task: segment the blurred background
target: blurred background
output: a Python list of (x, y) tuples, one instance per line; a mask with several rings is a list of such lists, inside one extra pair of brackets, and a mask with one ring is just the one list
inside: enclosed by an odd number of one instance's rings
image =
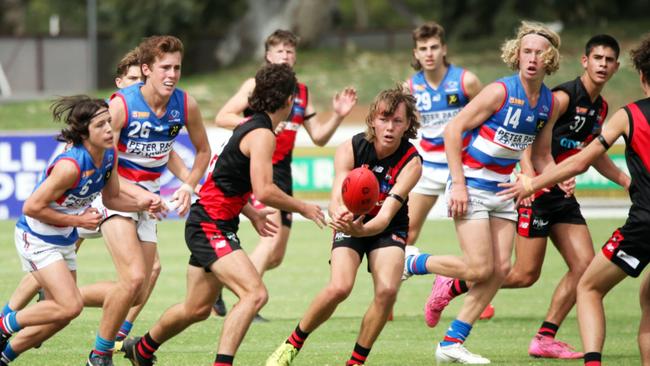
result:
[[(215, 149), (228, 135), (212, 127), (214, 115), (245, 79), (252, 76), (263, 60), (263, 41), (277, 28), (290, 29), (300, 36), (296, 69), (298, 78), (307, 85), (318, 112), (325, 118), (331, 108), (331, 97), (342, 88), (351, 84), (359, 91), (359, 103), (326, 148), (315, 148), (304, 132), (299, 135), (294, 161), (294, 179), (298, 196), (326, 200), (331, 184), (331, 163), (334, 146), (361, 129), (369, 103), (379, 90), (404, 81), (413, 71), (409, 65), (412, 47), (411, 30), (424, 21), (434, 20), (446, 27), (449, 60), (474, 72), (484, 84), (511, 73), (500, 60), (499, 44), (512, 35), (522, 19), (546, 22), (562, 36), (562, 62), (560, 71), (545, 80), (550, 87), (581, 75), (580, 57), (584, 52), (584, 43), (594, 34), (609, 33), (621, 42), (621, 68), (602, 92), (613, 111), (625, 103), (642, 97), (636, 72), (629, 65), (628, 51), (650, 28), (650, 3), (646, 0), (541, 0), (537, 2), (509, 0), (236, 0), (148, 0), (0, 0), (0, 219), (12, 217), (31, 190), (38, 174), (58, 148), (51, 137), (59, 127), (52, 122), (48, 107), (56, 95), (87, 93), (105, 98), (114, 91), (115, 66), (124, 53), (138, 44), (143, 37), (158, 34), (173, 34), (184, 42), (183, 76), (179, 85), (197, 99)], [(579, 194), (591, 197), (613, 197), (626, 203), (626, 193), (592, 171), (580, 177)], [(177, 146), (189, 166), (192, 162), (193, 154), (182, 135)], [(622, 144), (609, 152), (617, 163), (624, 166)], [(179, 183), (168, 176), (169, 191)]]

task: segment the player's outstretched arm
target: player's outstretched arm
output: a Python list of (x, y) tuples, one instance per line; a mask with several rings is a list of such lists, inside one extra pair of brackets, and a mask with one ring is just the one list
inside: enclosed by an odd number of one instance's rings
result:
[(307, 106), (305, 114), (307, 116), (313, 115), (313, 117), (306, 120), (304, 123), (305, 128), (312, 140), (317, 146), (324, 146), (330, 139), (343, 120), (351, 111), (357, 102), (357, 94), (355, 89), (351, 87), (347, 87), (335, 94), (332, 100), (332, 115), (329, 120), (323, 122), (318, 119), (318, 116), (314, 115), (314, 108), (310, 99)]
[(604, 127), (601, 135), (604, 140), (605, 144), (598, 138), (593, 141), (579, 153), (563, 161), (552, 169), (547, 170), (540, 175), (534, 178), (521, 179), (513, 183), (503, 183), (499, 185), (507, 189), (496, 193), (506, 199), (515, 198), (519, 200), (528, 196), (540, 189), (557, 183), (579, 174), (587, 170), (592, 163), (607, 150), (604, 144), (610, 145), (619, 138), (622, 134), (628, 134), (629, 126), (627, 113), (622, 109), (613, 115), (609, 122)]
[(303, 216), (313, 221), (320, 227), (325, 225), (324, 217), (322, 211), (318, 205), (308, 203), (294, 198), (288, 195), (278, 188), (273, 182), (273, 169), (271, 157), (275, 147), (275, 135), (269, 130), (260, 128), (250, 132), (243, 137), (240, 143), (240, 148), (242, 152), (250, 157), (250, 172), (252, 188), (256, 199), (268, 206), (291, 212), (298, 212)]
[(108, 208), (113, 210), (130, 212), (147, 211), (152, 213), (165, 212), (166, 208), (160, 197), (160, 196), (143, 189), (136, 187), (139, 191), (135, 195), (133, 191), (120, 189), (122, 186), (129, 187), (134, 185), (128, 182), (121, 183), (117, 171), (117, 164), (115, 164), (109, 178), (102, 191), (102, 200), (104, 205)]
[(248, 99), (255, 87), (255, 80), (251, 78), (245, 81), (237, 92), (224, 104), (215, 117), (215, 123), (217, 127), (226, 128), (232, 130), (240, 124), (243, 118), (242, 114), (248, 105)]

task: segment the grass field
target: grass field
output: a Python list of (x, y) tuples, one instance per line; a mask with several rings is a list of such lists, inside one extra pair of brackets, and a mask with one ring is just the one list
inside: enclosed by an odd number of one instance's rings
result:
[[(317, 230), (313, 224), (306, 222), (295, 222), (287, 257), (281, 267), (268, 273), (265, 278), (271, 299), (261, 313), (272, 322), (252, 324), (235, 360), (238, 365), (262, 365), (267, 356), (290, 334), (310, 302), (329, 277), (328, 261), (331, 235), (328, 230)], [(541, 280), (529, 289), (501, 291), (493, 302), (497, 315), (490, 321), (477, 323), (466, 345), (470, 350), (490, 358), (494, 365), (579, 365), (582, 361), (537, 360), (527, 356), (528, 342), (543, 320), (554, 286), (565, 271), (565, 265), (554, 249), (549, 249)], [(435, 363), (434, 352), (435, 342), (442, 338), (446, 326), (453, 318), (462, 302), (455, 300), (445, 312), (440, 326), (431, 330), (423, 323), (422, 306), (430, 288), (433, 276), (419, 276), (404, 283), (394, 310), (395, 320), (388, 323), (369, 356), (368, 365), (431, 365)], [(353, 293), (337, 310), (333, 317), (309, 338), (295, 365), (342, 365), (349, 356), (355, 341), (362, 316), (370, 301), (372, 290), (370, 278), (363, 263)], [(134, 328), (132, 334), (142, 335), (168, 306), (183, 299), (185, 288), (185, 272), (188, 254), (183, 238), (183, 221), (170, 221), (159, 225), (160, 250), (163, 272), (151, 299)], [(608, 335), (604, 351), (606, 364), (639, 365), (636, 335), (640, 313), (638, 302), (639, 280), (627, 279), (611, 292), (606, 301)], [(100, 315), (98, 309), (86, 309), (79, 318), (37, 350), (28, 351), (11, 365), (41, 365), (56, 366), (82, 365), (93, 343)], [(164, 344), (158, 353), (159, 366), (210, 365), (214, 359), (216, 341), (221, 329), (222, 319), (213, 317)], [(19, 263), (13, 244), (13, 221), (0, 221), (0, 248), (5, 255), (0, 256), (0, 301), (4, 302), (9, 297), (21, 275)], [(108, 253), (99, 239), (84, 244), (79, 257), (79, 283), (84, 284), (114, 276)], [(459, 253), (451, 221), (430, 221), (425, 226), (420, 246), (422, 250), (436, 254)], [(589, 220), (595, 244), (598, 248), (623, 219)], [(580, 347), (576, 318), (574, 310), (560, 329), (559, 338)], [(244, 248), (250, 251), (255, 245), (255, 236), (247, 223), (243, 223), (240, 235)], [(236, 299), (228, 292), (225, 296), (229, 308)], [(115, 365), (127, 365), (128, 361), (116, 356)]]

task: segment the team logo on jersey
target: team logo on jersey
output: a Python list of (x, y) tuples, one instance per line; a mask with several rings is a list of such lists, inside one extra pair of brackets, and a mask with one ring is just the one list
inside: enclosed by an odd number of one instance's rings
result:
[(548, 120), (540, 119), (537, 121), (536, 128), (537, 132), (538, 131), (542, 129), (546, 123), (547, 121)]
[(458, 90), (458, 82), (456, 81), (449, 81), (447, 83), (446, 81), (444, 88), (446, 93), (447, 92), (453, 92)]
[(459, 98), (458, 94), (448, 94), (447, 97), (447, 102), (448, 106), (455, 106), (459, 104)]
[(174, 124), (170, 126), (169, 131), (169, 136), (172, 137), (176, 137), (179, 133), (181, 129), (181, 125), (179, 124)]
[(440, 102), (441, 100), (441, 95), (436, 93), (436, 94), (433, 95), (432, 100), (434, 102)]
[(150, 115), (150, 113), (145, 111), (133, 111), (131, 114), (132, 118), (137, 119), (145, 119), (149, 117)]
[(169, 113), (170, 118), (167, 120), (170, 122), (180, 122), (180, 111), (175, 109), (172, 109)]

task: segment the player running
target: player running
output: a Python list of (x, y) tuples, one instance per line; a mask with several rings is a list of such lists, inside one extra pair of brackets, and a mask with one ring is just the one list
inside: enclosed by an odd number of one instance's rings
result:
[[(453, 217), (463, 256), (432, 256), (424, 254), (407, 257), (407, 269), (414, 274), (438, 273), (426, 309), (434, 325), (438, 323), (442, 309), (448, 304), (457, 288), (452, 278), (473, 282), (457, 317), (451, 324), (436, 350), (436, 359), (440, 362), (452, 362), (482, 364), (490, 363), (489, 359), (470, 352), (463, 346), (475, 322), (496, 293), (509, 271), (517, 215), (513, 201), (502, 201), (494, 194), (500, 190), (498, 183), (507, 182), (526, 148), (532, 145), (532, 160), (537, 172), (554, 165), (550, 152), (552, 127), (558, 115), (554, 96), (543, 82), (545, 75), (555, 72), (559, 67), (559, 53), (560, 39), (558, 35), (540, 23), (522, 22), (515, 39), (505, 42), (502, 48), (502, 59), (517, 73), (487, 86), (455, 117), (445, 130), (445, 145), (451, 176), (446, 193), (449, 215)], [(471, 139), (467, 148), (463, 149), (463, 134), (470, 131)]]
[[(409, 221), (406, 204), (409, 192), (415, 185), (421, 174), (421, 159), (415, 148), (408, 140), (415, 137), (419, 126), (415, 106), (415, 98), (402, 87), (382, 91), (372, 103), (366, 122), (367, 128), (365, 133), (358, 134), (338, 147), (335, 157), (335, 176), (329, 210), (335, 232), (332, 245), (330, 282), (315, 298), (291, 335), (266, 361), (266, 366), (285, 366), (291, 364), (302, 347), (307, 337), (331, 316), (339, 304), (346, 299), (352, 290), (358, 268), (364, 256), (368, 257), (368, 269), (373, 277), (374, 289), (374, 298), (364, 316), (359, 334), (351, 356), (345, 365), (363, 365), (374, 343), (385, 325), (397, 295), (403, 270), (403, 257)], [(368, 214), (354, 217), (342, 203), (341, 188), (344, 179), (350, 170), (366, 165), (375, 175), (380, 183), (380, 196), (377, 205)]]
[[(61, 97), (52, 106), (54, 120), (66, 123), (57, 139), (71, 145), (51, 162), (43, 173), (33, 193), (24, 203), (23, 214), (16, 223), (15, 237), (16, 247), (22, 263), (23, 270), (30, 273), (46, 293), (46, 299), (17, 311), (9, 311), (0, 316), (0, 365), (7, 365), (20, 354), (41, 343), (63, 328), (83, 311), (83, 303), (76, 281), (76, 263), (75, 244), (78, 226), (93, 230), (100, 222), (103, 216), (89, 205), (101, 191), (104, 204), (109, 208), (122, 210), (155, 212), (161, 209), (161, 200), (155, 195), (146, 193), (135, 198), (120, 192), (120, 184), (117, 174), (117, 154), (113, 147), (113, 137), (110, 125), (111, 119), (106, 102), (100, 99), (92, 99), (86, 96)], [(12, 333), (17, 335), (8, 342)]]
[(184, 303), (175, 305), (168, 309), (159, 320), (142, 338), (128, 339), (124, 342), (126, 357), (135, 365), (144, 366), (153, 364), (155, 352), (159, 346), (192, 324), (207, 318), (222, 286), (228, 286), (240, 300), (225, 317), (214, 366), (232, 365), (237, 350), (255, 315), (267, 301), (268, 295), (262, 279), (246, 253), (242, 250), (237, 236), (239, 215), (242, 211), (251, 218), (259, 234), (265, 236), (274, 233), (278, 227), (263, 214), (260, 218), (247, 202), (252, 192), (264, 204), (290, 212), (298, 212), (318, 225), (324, 225), (324, 217), (319, 206), (299, 201), (281, 191), (272, 181), (273, 173), (272, 156), (276, 141), (273, 131), (289, 114), (292, 108), (296, 83), (295, 75), (290, 66), (283, 64), (268, 64), (258, 71), (255, 78), (256, 85), (249, 100), (250, 108), (257, 112), (233, 130), (233, 134), (217, 159), (212, 173), (202, 188), (199, 200), (192, 206), (186, 225), (186, 242), (191, 253), (187, 275), (188, 288)]

